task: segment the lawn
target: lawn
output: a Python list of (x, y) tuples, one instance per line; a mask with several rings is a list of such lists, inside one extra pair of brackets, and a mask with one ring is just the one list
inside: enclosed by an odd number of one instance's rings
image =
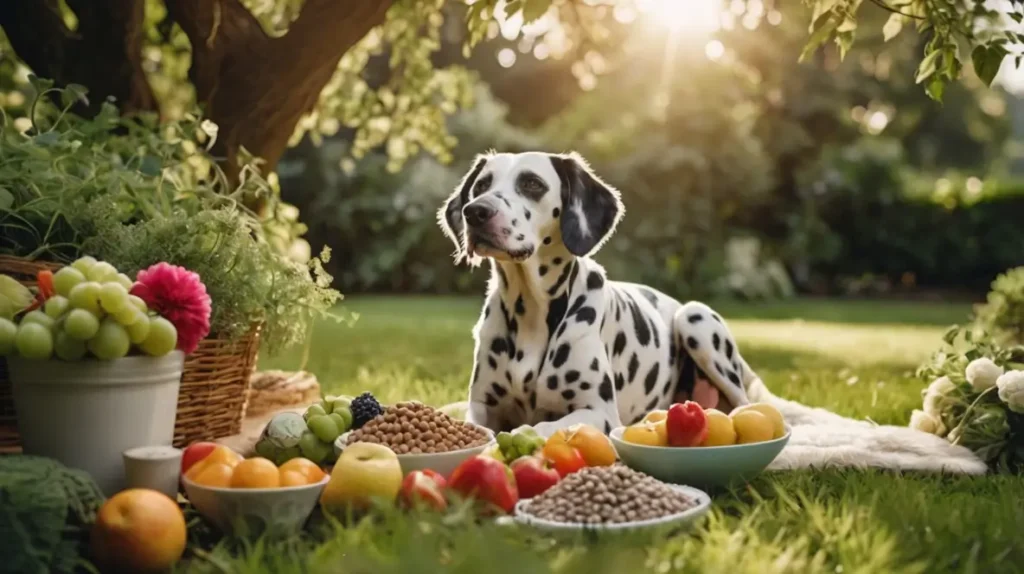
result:
[[(384, 573), (397, 572), (619, 573), (628, 571), (739, 572), (1013, 572), (1024, 562), (1024, 478), (997, 476), (978, 478), (941, 477), (874, 472), (812, 472), (767, 473), (746, 486), (713, 493), (715, 505), (707, 524), (693, 535), (657, 533), (597, 539), (571, 538), (554, 541), (516, 528), (473, 523), (458, 513), (443, 518), (383, 516), (344, 528), (321, 524), (311, 536), (286, 542), (226, 543), (193, 554), (188, 570), (247, 572), (287, 571)], [(965, 305), (808, 301), (765, 305), (721, 305), (747, 359), (776, 394), (856, 417), (868, 417), (880, 423), (906, 424), (911, 409), (921, 404), (921, 383), (912, 377), (913, 368), (938, 345), (945, 326), (963, 319), (970, 308)], [(463, 398), (471, 366), (470, 329), (480, 302), (470, 299), (430, 298), (353, 298), (347, 305), (362, 316), (354, 327), (318, 324), (305, 368), (317, 374), (326, 391), (352, 393), (368, 389), (386, 400), (416, 398), (438, 405)], [(302, 361), (298, 354), (263, 361), (263, 367), (296, 368)]]

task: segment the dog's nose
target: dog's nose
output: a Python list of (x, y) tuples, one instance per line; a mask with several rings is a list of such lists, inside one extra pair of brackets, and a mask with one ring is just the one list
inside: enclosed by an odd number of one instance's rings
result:
[(490, 220), (496, 214), (496, 210), (488, 206), (477, 203), (466, 206), (464, 210), (464, 216), (468, 225), (475, 227), (481, 226)]

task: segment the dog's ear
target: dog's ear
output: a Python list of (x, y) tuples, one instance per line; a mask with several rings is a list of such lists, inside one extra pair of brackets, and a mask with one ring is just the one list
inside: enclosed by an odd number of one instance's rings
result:
[(563, 242), (570, 252), (577, 256), (586, 256), (596, 251), (612, 234), (624, 211), (619, 192), (602, 181), (591, 171), (582, 157), (575, 153), (567, 155), (551, 155), (551, 161), (561, 181), (561, 199), (562, 205), (560, 227)]
[(472, 168), (466, 173), (458, 186), (438, 212), (438, 223), (444, 232), (454, 244), (456, 250), (454, 254), (456, 265), (469, 260), (463, 236), (465, 225), (463, 213), (463, 209), (471, 199), (471, 190), (480, 173), (488, 161), (488, 157), (482, 155), (477, 157)]

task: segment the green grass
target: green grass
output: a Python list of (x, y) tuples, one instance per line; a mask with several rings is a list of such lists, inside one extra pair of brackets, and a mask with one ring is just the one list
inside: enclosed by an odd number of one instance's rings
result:
[[(516, 528), (470, 523), (458, 513), (442, 519), (389, 515), (347, 527), (322, 525), (302, 539), (241, 546), (226, 541), (191, 558), (189, 570), (248, 572), (290, 571), (383, 573), (392, 572), (559, 572), (614, 573), (630, 571), (739, 572), (1014, 572), (1024, 560), (1024, 478), (1000, 476), (975, 478), (851, 471), (802, 471), (765, 474), (741, 488), (713, 493), (714, 507), (708, 523), (695, 534), (652, 533), (594, 540), (573, 537), (556, 541)], [(946, 326), (967, 316), (967, 305), (802, 301), (767, 305), (721, 305), (747, 359), (775, 393), (849, 416), (868, 417), (881, 423), (906, 424), (911, 409), (920, 405), (922, 383), (914, 379), (911, 371), (936, 348)], [(306, 368), (316, 374), (327, 391), (353, 393), (368, 389), (389, 401), (414, 397), (436, 405), (463, 399), (471, 365), (470, 329), (478, 311), (478, 300), (438, 298), (353, 298), (348, 306), (362, 315), (355, 327), (318, 324)], [(299, 355), (263, 360), (264, 368), (297, 368), (301, 361)]]

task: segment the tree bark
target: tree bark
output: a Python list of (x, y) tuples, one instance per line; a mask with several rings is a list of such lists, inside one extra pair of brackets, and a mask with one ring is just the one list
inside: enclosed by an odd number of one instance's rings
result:
[(269, 38), (245, 7), (236, 0), (167, 0), (170, 15), (188, 36), (193, 49), (193, 64), (190, 74), (205, 115), (218, 125), (219, 131), (214, 153), (223, 158), (225, 172), (231, 182), (237, 182), (239, 174), (236, 158), (242, 148), (265, 161), (263, 171), (273, 170), (284, 152), (298, 122), (315, 104), (321, 92), (334, 73), (342, 56), (374, 27), (383, 22), (391, 0), (307, 0), (300, 14), (283, 37)]

